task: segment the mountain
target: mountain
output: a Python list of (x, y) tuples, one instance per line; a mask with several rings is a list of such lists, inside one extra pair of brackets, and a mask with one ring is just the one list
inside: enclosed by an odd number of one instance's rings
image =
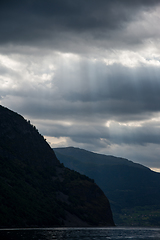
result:
[(95, 181), (100, 187), (104, 192), (108, 198), (111, 204), (111, 209), (112, 209), (115, 222), (117, 225), (121, 225), (150, 226), (160, 226), (160, 173), (153, 172), (148, 168), (144, 166), (122, 158), (111, 156), (104, 155), (95, 153), (81, 149), (72, 147), (65, 148), (55, 148), (54, 150), (60, 162), (64, 164), (67, 168), (73, 169), (95, 180)]
[(89, 178), (65, 167), (60, 163), (55, 154), (43, 137), (33, 125), (18, 114), (4, 107), (0, 106), (0, 227), (43, 227), (66, 226), (114, 226), (112, 215), (109, 202), (101, 189)]

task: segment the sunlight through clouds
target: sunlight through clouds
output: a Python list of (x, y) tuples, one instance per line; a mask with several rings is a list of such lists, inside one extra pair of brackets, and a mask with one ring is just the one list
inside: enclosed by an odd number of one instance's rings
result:
[(21, 64), (15, 60), (13, 56), (12, 55), (12, 59), (10, 56), (1, 55), (0, 53), (0, 63), (2, 66), (6, 66), (5, 67), (13, 70), (18, 71), (20, 70)]
[[(74, 146), (102, 153), (125, 157), (153, 168), (160, 168), (159, 156), (160, 152), (159, 146), (160, 142), (160, 79), (160, 29), (159, 25), (160, 15), (160, 6), (159, 1), (120, 1), (118, 6), (114, 1), (93, 1), (92, 5), (83, 0), (68, 11), (60, 7), (56, 14), (51, 14), (49, 20), (45, 12), (48, 8), (42, 10), (40, 1), (36, 12), (25, 3), (21, 14), (17, 13), (15, 19), (6, 18), (0, 24), (1, 33), (0, 40), (0, 103), (5, 106), (19, 113), (32, 122), (45, 137), (50, 144), (55, 147), (68, 146)], [(49, 3), (51, 9), (56, 11), (56, 0)], [(9, 10), (2, 8), (3, 14), (9, 15)], [(28, 27), (28, 20), (33, 21)], [(10, 31), (15, 28), (20, 31)], [(60, 1), (60, 6), (64, 3)]]
[(52, 137), (44, 136), (49, 144), (50, 144), (51, 147), (54, 148), (58, 147), (59, 145), (63, 147), (64, 146), (65, 147), (67, 143), (67, 138), (63, 137), (58, 138), (54, 137)]

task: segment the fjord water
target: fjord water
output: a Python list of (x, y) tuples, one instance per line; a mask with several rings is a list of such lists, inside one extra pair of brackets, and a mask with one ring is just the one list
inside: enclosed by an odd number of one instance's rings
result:
[(7, 240), (33, 240), (31, 239), (38, 240), (64, 240), (62, 239), (71, 240), (104, 240), (108, 239), (112, 240), (125, 239), (131, 239), (135, 240), (140, 239), (150, 240), (148, 239), (160, 240), (160, 228), (120, 228), (116, 227), (114, 228), (53, 228), (45, 229), (47, 228), (37, 229), (10, 229), (0, 230), (0, 239)]

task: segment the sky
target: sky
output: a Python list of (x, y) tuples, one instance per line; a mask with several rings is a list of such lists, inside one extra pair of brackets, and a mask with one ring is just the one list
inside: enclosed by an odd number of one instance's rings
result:
[(160, 172), (160, 23), (160, 0), (53, 0), (14, 0), (1, 0), (0, 5), (0, 104), (22, 115), (32, 123), (46, 139), (52, 147), (62, 147), (73, 146), (100, 153), (123, 157), (142, 164)]

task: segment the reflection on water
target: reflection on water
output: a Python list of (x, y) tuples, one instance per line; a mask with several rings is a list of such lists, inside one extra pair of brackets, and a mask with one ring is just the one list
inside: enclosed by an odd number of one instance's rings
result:
[(0, 230), (0, 239), (7, 240), (64, 240), (62, 239), (71, 240), (104, 240), (111, 239), (115, 240), (122, 239), (134, 239), (132, 240), (143, 239), (147, 240), (149, 239), (160, 240), (160, 228), (120, 228), (114, 227), (116, 228), (65, 228), (33, 229), (10, 229)]

